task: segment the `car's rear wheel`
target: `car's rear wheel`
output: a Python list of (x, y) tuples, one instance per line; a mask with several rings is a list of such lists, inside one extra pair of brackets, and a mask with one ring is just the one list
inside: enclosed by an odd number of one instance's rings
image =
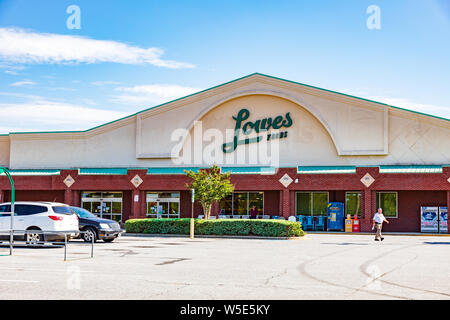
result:
[(28, 229), (26, 234), (25, 237), (26, 243), (29, 244), (35, 245), (36, 244), (42, 244), (44, 241), (44, 236), (42, 233), (34, 232), (32, 231), (42, 231), (38, 228), (30, 228), (32, 229)]
[(97, 238), (97, 234), (95, 230), (95, 229), (88, 227), (90, 228), (85, 229), (84, 231), (85, 231), (82, 235), (83, 240), (86, 242), (96, 242)]

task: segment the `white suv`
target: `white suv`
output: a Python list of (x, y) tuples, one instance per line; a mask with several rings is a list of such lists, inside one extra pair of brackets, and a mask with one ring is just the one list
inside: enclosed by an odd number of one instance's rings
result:
[[(72, 233), (68, 235), (68, 239), (78, 236), (79, 230), (79, 223), (77, 215), (72, 212), (67, 205), (53, 202), (36, 202), (20, 201), (15, 203), (14, 230), (20, 231), (15, 234), (15, 239), (21, 239), (31, 243), (64, 239), (64, 233), (50, 233), (53, 231), (71, 231)], [(10, 230), (11, 210), (11, 203), (2, 203), (0, 206), (0, 231), (3, 231), (0, 235), (1, 239), (9, 239), (8, 231)], [(38, 230), (45, 231), (45, 233), (33, 233), (32, 230)]]

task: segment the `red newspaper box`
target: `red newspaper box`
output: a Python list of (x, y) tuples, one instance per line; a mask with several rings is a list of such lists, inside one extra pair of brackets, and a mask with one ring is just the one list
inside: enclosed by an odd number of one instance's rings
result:
[(360, 222), (358, 217), (359, 216), (355, 214), (353, 221), (353, 232), (360, 232)]

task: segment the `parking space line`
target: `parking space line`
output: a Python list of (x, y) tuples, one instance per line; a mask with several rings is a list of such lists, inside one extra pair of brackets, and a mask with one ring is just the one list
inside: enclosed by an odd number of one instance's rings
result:
[(4, 279), (0, 279), (0, 282), (12, 282), (27, 283), (39, 283), (39, 281), (27, 280), (18, 280)]

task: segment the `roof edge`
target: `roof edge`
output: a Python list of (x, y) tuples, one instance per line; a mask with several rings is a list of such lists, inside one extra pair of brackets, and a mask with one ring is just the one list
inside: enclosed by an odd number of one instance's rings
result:
[(142, 113), (191, 97), (217, 88), (254, 76), (260, 76), (293, 84), (299, 85), (318, 90), (343, 96), (349, 98), (357, 99), (363, 101), (377, 104), (408, 112), (441, 120), (450, 121), (450, 119), (434, 115), (399, 107), (376, 101), (327, 89), (294, 81), (281, 78), (257, 72), (226, 82), (203, 90), (175, 99), (152, 107), (150, 107), (124, 117), (84, 130), (58, 131), (15, 132), (10, 132), (6, 134), (0, 134), (2, 136), (29, 134), (42, 134), (65, 133), (85, 133), (108, 125), (122, 120), (130, 118)]

